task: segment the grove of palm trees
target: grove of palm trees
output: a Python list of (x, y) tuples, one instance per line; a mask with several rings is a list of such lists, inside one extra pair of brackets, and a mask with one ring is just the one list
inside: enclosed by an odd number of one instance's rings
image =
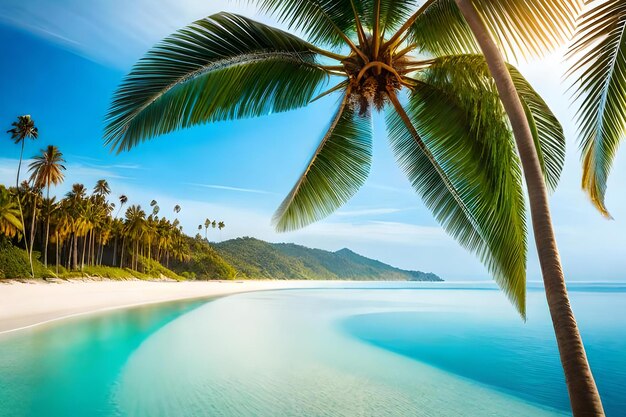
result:
[[(81, 183), (73, 184), (70, 191), (61, 198), (51, 195), (55, 187), (63, 183), (66, 173), (64, 154), (56, 147), (51, 144), (34, 156), (28, 166), (28, 179), (20, 182), (21, 159), (16, 175), (19, 187), (0, 186), (0, 237), (4, 248), (7, 244), (17, 247), (23, 247), (26, 252), (11, 252), (11, 257), (25, 258), (28, 262), (20, 264), (18, 259), (8, 260), (3, 257), (4, 263), (0, 269), (7, 278), (95, 276), (116, 277), (120, 274), (126, 277), (162, 277), (181, 279), (194, 276), (182, 270), (182, 276), (168, 269), (171, 263), (184, 264), (191, 260), (190, 240), (177, 219), (170, 220), (160, 212), (160, 208), (155, 200), (150, 201), (150, 210), (146, 211), (138, 204), (127, 205), (129, 201), (128, 196), (120, 195), (116, 202), (112, 196), (110, 187), (106, 179), (98, 180), (91, 190)], [(23, 146), (25, 138), (36, 139), (38, 130), (30, 116), (20, 116), (10, 132), (16, 144)], [(220, 230), (226, 226), (223, 221), (208, 222), (214, 229), (218, 224)], [(181, 211), (181, 206), (177, 205), (171, 209), (173, 217)], [(210, 250), (208, 239), (204, 239), (205, 250)]]

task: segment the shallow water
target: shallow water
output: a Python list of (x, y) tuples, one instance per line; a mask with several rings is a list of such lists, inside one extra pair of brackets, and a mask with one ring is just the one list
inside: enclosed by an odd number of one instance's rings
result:
[[(545, 416), (568, 414), (568, 401), (544, 297), (540, 290), (529, 290), (528, 321), (524, 324), (504, 296), (490, 285), (368, 283), (364, 284), (330, 284), (324, 289), (257, 292), (226, 297), (205, 303), (187, 302), (139, 308), (57, 323), (0, 338), (0, 415), (5, 416), (284, 416)], [(626, 416), (626, 286), (578, 285), (570, 294), (608, 416)]]

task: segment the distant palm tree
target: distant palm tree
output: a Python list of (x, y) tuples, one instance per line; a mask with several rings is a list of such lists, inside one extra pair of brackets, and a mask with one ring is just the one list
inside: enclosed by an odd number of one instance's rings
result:
[(218, 228), (220, 232), (220, 242), (222, 239), (222, 235), (221, 231), (224, 227), (225, 229), (225, 223), (222, 221), (221, 220), (218, 224)]
[(115, 216), (117, 218), (124, 205), (128, 202), (128, 197), (125, 195), (123, 194), (119, 196), (119, 199), (120, 205), (117, 212)]
[[(569, 303), (549, 211), (547, 188), (555, 188), (562, 169), (565, 147), (562, 128), (548, 107), (516, 69), (505, 63), (498, 45), (509, 55), (538, 55), (561, 44), (572, 31), (580, 2), (555, 0), (428, 0), (418, 8), (413, 0), (257, 0), (257, 4), (287, 26), (307, 35), (308, 41), (239, 15), (219, 13), (193, 23), (156, 46), (133, 68), (116, 93), (107, 118), (106, 142), (118, 151), (127, 150), (146, 139), (180, 129), (209, 122), (257, 116), (299, 108), (333, 92), (339, 93), (339, 103), (326, 134), (274, 217), (277, 231), (295, 230), (328, 216), (355, 194), (368, 176), (371, 158), (371, 111), (388, 107), (387, 120), (389, 136), (397, 158), (418, 193), (446, 231), (479, 257), (521, 314), (525, 317), (527, 236), (522, 176), (526, 181), (535, 237), (551, 313), (576, 415), (603, 412), (583, 349), (566, 350), (567, 343), (583, 347)], [(340, 81), (325, 92), (321, 88), (329, 79)], [(400, 100), (402, 90), (409, 90), (405, 105)]]
[[(23, 227), (23, 237), (26, 250), (29, 251), (29, 247), (25, 230), (25, 225), (23, 212), (21, 202), (19, 179), (20, 179), (20, 173), (23, 156), (25, 141), (27, 139), (36, 140), (38, 137), (38, 129), (35, 124), (30, 115), (18, 116), (17, 121), (12, 123), (13, 128), (6, 132), (11, 134), (11, 138), (15, 144), (21, 144), (21, 148), (16, 180), (16, 187), (18, 194), (18, 205), (21, 223)], [(29, 256), (31, 271), (31, 275), (34, 279), (34, 270), (32, 256)]]
[(208, 240), (208, 229), (211, 225), (211, 221), (207, 218), (204, 223), (205, 233), (205, 240), (209, 241)]
[(83, 184), (75, 183), (72, 187), (71, 191), (66, 194), (66, 212), (69, 218), (69, 225), (71, 232), (71, 249), (70, 254), (71, 264), (71, 268), (75, 270), (78, 269), (78, 248), (79, 240), (86, 228), (86, 223), (84, 219), (84, 215), (86, 207), (86, 200), (87, 190)]
[[(65, 169), (63, 155), (56, 146), (50, 145), (45, 149), (41, 149), (41, 155), (33, 156), (33, 162), (28, 166), (31, 173), (30, 181), (34, 184), (34, 186), (41, 189), (46, 188), (46, 196), (47, 204), (50, 205), (50, 189), (51, 185), (57, 185), (63, 182), (64, 178), (63, 172)], [(45, 241), (43, 250), (44, 256), (44, 264), (47, 268), (48, 245), (50, 226), (50, 217), (53, 207), (48, 207), (46, 214), (46, 226)], [(31, 253), (32, 247), (33, 242), (31, 242)], [(33, 217), (33, 225), (34, 223), (34, 215)]]
[(11, 238), (22, 232), (23, 226), (19, 218), (19, 212), (18, 205), (16, 202), (17, 199), (13, 197), (8, 189), (1, 185), (0, 186), (0, 234)]
[(126, 214), (125, 227), (124, 231), (125, 235), (129, 237), (134, 246), (132, 250), (131, 268), (137, 270), (139, 253), (139, 246), (142, 238), (143, 238), (146, 228), (146, 216), (140, 205), (132, 205), (127, 209)]
[(105, 197), (109, 195), (111, 191), (110, 187), (108, 183), (105, 179), (99, 179), (93, 189), (94, 194), (100, 196)]

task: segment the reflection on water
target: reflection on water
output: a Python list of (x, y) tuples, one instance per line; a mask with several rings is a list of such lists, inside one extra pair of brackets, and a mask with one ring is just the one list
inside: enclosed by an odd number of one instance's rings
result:
[[(468, 289), (467, 285), (443, 284), (430, 289), (431, 284), (376, 284), (333, 285), (326, 289), (259, 292), (226, 297), (204, 304), (192, 303), (143, 308), (72, 321), (0, 340), (0, 399), (2, 416), (124, 416), (135, 417), (254, 416), (543, 416), (568, 415), (567, 396), (542, 292), (529, 291), (528, 322), (524, 324), (502, 294), (489, 286), (480, 286), (480, 291)], [(571, 297), (609, 417), (623, 415), (626, 363), (625, 293), (622, 287), (594, 287), (573, 289)]]
[(111, 416), (114, 409), (111, 399), (111, 392), (117, 377), (129, 354), (139, 346), (150, 335), (175, 318), (204, 303), (196, 300), (122, 310), (101, 315), (72, 319), (5, 335), (0, 340), (0, 416), (22, 417), (31, 416)]

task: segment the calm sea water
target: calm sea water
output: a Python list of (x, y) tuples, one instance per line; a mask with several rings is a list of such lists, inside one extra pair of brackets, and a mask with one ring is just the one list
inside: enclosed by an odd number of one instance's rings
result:
[[(502, 294), (490, 285), (377, 283), (373, 284), (334, 284), (322, 289), (270, 291), (237, 295), (206, 302), (180, 302), (72, 319), (0, 337), (0, 416), (131, 416), (135, 417), (252, 416), (552, 416), (569, 415), (567, 396), (543, 293), (538, 289), (529, 289), (528, 321), (524, 324)], [(608, 416), (626, 416), (626, 285), (576, 285), (569, 291)]]

